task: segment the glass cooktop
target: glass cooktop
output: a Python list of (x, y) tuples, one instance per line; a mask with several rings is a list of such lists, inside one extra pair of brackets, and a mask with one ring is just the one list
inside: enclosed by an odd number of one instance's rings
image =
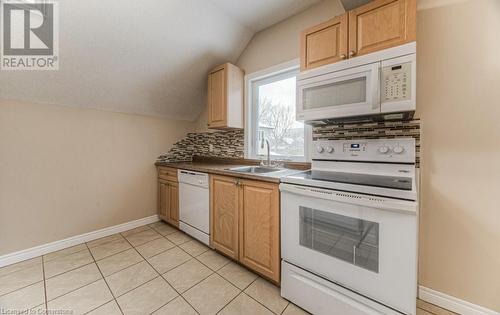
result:
[(306, 172), (295, 174), (288, 177), (301, 179), (325, 181), (332, 182), (367, 186), (396, 189), (399, 190), (405, 190), (412, 191), (412, 178), (408, 177), (398, 177), (377, 175), (352, 173), (336, 172), (312, 170)]

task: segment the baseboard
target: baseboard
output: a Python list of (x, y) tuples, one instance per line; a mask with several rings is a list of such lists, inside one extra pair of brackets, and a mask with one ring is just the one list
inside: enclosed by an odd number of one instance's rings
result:
[(419, 286), (419, 298), (424, 301), (463, 315), (500, 315), (500, 313), (486, 308), (457, 298), (431, 289), (423, 286)]
[(87, 242), (138, 227), (144, 225), (153, 223), (159, 221), (159, 217), (156, 215), (148, 217), (105, 228), (91, 232), (75, 236), (61, 240), (41, 245), (27, 249), (0, 256), (0, 267), (8, 265), (36, 257), (52, 252)]

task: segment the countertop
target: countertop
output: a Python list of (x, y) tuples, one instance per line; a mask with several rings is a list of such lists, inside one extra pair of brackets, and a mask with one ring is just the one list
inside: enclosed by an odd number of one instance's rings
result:
[(254, 174), (237, 172), (228, 170), (230, 168), (258, 165), (258, 161), (241, 159), (208, 158), (200, 157), (195, 157), (192, 162), (156, 162), (155, 165), (161, 167), (168, 167), (213, 174), (229, 176), (246, 179), (250, 179), (276, 183), (280, 183), (280, 178), (286, 176), (297, 173), (310, 168), (309, 163), (291, 163), (285, 164), (285, 170), (276, 173)]

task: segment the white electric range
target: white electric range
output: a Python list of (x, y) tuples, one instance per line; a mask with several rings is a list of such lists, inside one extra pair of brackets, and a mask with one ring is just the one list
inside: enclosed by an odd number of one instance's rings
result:
[(418, 204), (415, 140), (411, 138), (389, 139), (313, 141), (312, 170), (281, 178), (281, 238), (282, 272), (281, 295), (313, 314), (337, 314), (341, 315), (360, 314), (416, 314), (417, 276)]

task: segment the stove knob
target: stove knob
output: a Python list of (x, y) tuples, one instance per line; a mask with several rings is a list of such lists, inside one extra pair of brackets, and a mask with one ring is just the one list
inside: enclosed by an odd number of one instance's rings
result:
[(329, 146), (326, 147), (326, 152), (331, 153), (335, 152), (334, 151), (334, 148)]
[(325, 149), (321, 146), (317, 146), (316, 149), (318, 153), (322, 153), (324, 150)]
[(386, 146), (382, 146), (378, 148), (379, 153), (383, 154), (387, 154), (389, 152), (389, 148)]
[(399, 146), (395, 146), (393, 149), (394, 153), (399, 154), (403, 153), (405, 151), (404, 147), (397, 145)]

